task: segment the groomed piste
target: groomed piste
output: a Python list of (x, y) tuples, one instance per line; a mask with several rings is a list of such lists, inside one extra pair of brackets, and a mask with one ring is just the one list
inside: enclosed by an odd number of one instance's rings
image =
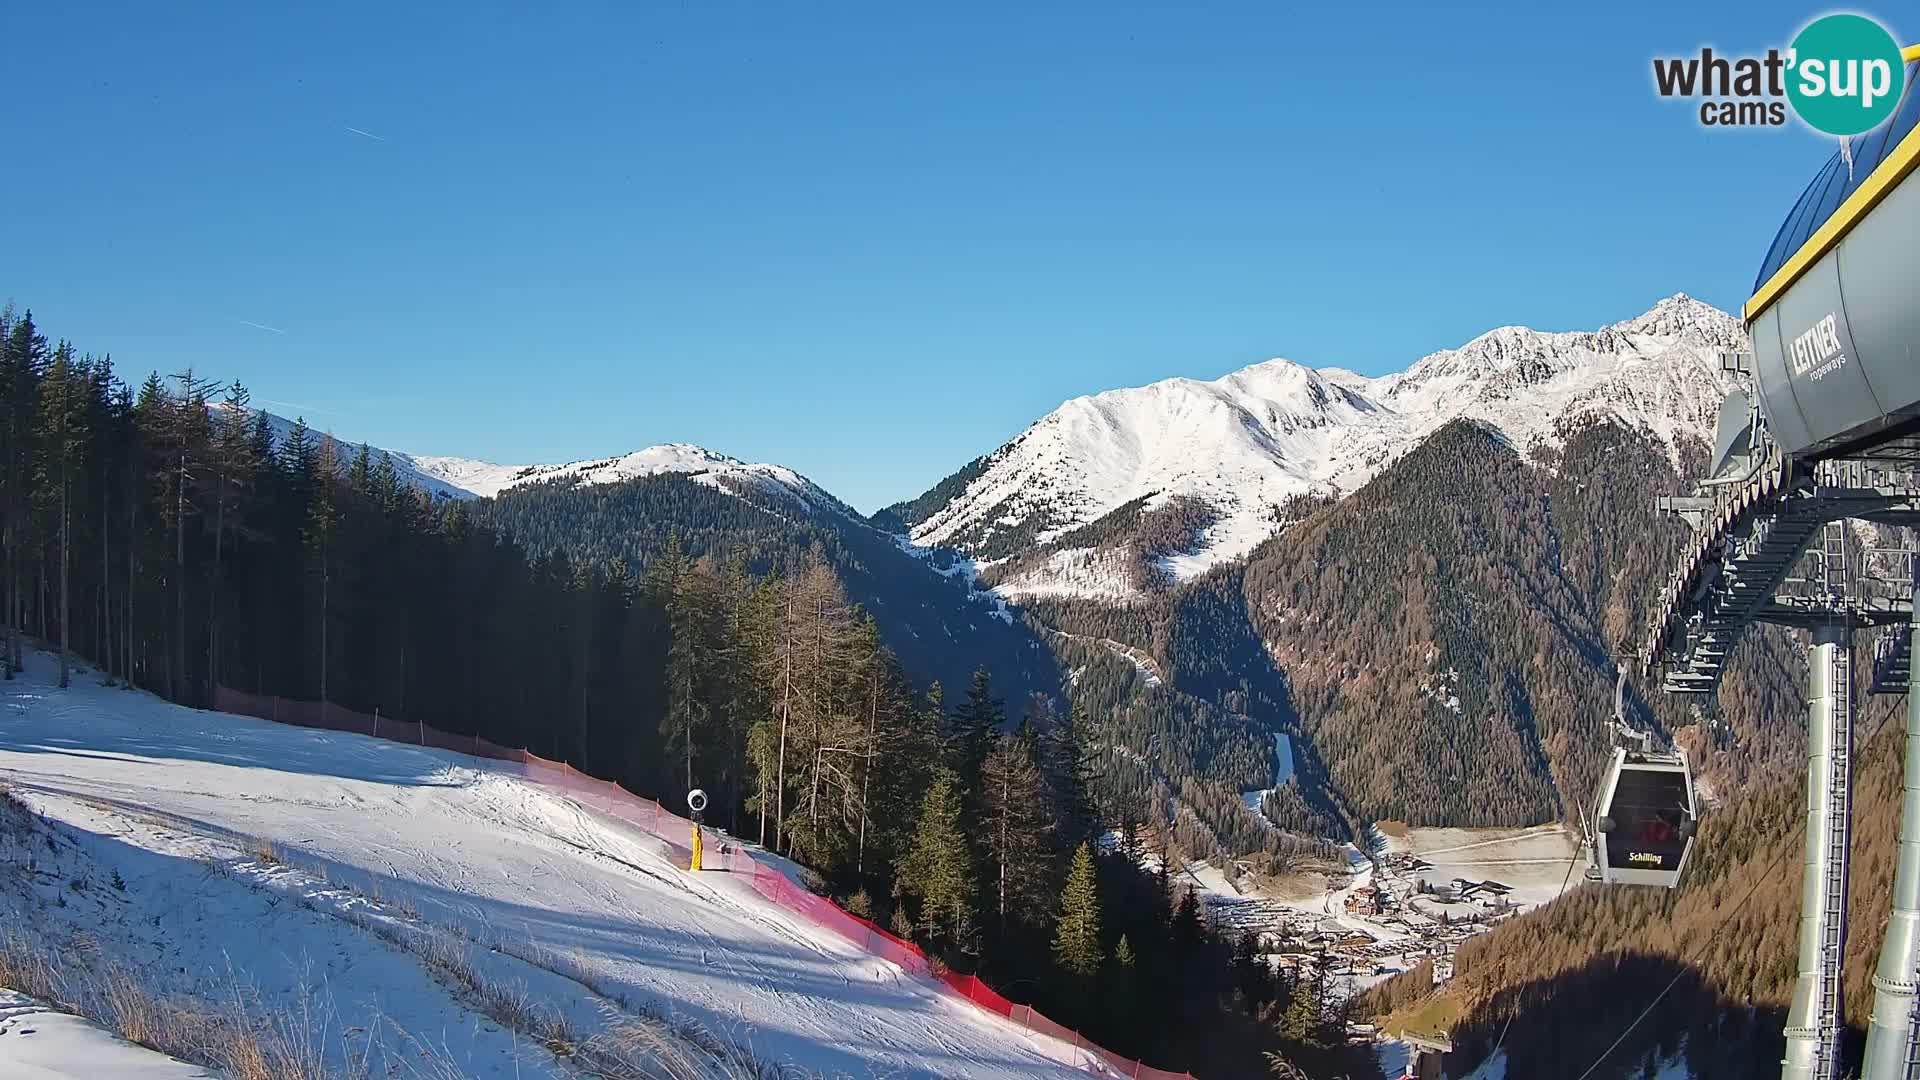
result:
[[(450, 1000), (424, 972), (337, 916), (371, 895), (423, 924), (454, 927), (474, 942), (504, 941), (576, 977), (549, 995), (576, 998), (576, 1021), (589, 1028), (608, 994), (750, 1048), (758, 1061), (831, 1076), (999, 1078), (1130, 1074), (1082, 1049), (962, 1000), (943, 984), (890, 962), (766, 897), (748, 873), (688, 873), (683, 856), (653, 834), (520, 774), (520, 767), (446, 750), (174, 706), (141, 692), (107, 688), (90, 672), (65, 691), (53, 689), (46, 657), (34, 656), (25, 675), (0, 686), (0, 780), (125, 881), (101, 933), (123, 935), (128, 958), (163, 991), (214, 996), (240, 981), (257, 990), (262, 1007), (296, 1007), (299, 995), (324, 986), (340, 1030), (379, 1026), (383, 1017), (429, 1044), (444, 1044), (468, 1075), (549, 1075), (522, 1045)], [(273, 878), (307, 867), (308, 921), (289, 926), (286, 906), (234, 894), (233, 873), (209, 874), (209, 864), (264, 842), (282, 856), (241, 870)], [(550, 973), (514, 969), (502, 977), (541, 980)], [(510, 964), (497, 950), (481, 950), (480, 962)]]

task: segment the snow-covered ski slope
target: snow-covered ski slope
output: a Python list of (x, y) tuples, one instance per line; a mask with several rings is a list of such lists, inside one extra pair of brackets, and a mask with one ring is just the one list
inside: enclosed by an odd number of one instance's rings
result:
[(0, 1063), (10, 1080), (216, 1080), (215, 1074), (129, 1043), (83, 1019), (60, 1012), (15, 991), (0, 988)]
[[(53, 688), (49, 659), (36, 655), (26, 676), (0, 685), (0, 778), (44, 815), (186, 873), (204, 874), (183, 835), (262, 838), (281, 846), (290, 866), (321, 866), (330, 882), (368, 881), (389, 904), (416, 911), (423, 922), (464, 927), (480, 940), (510, 939), (564, 960), (582, 982), (659, 1008), (751, 1046), (758, 1058), (827, 1076), (992, 1078), (1085, 1076), (1050, 1060), (1058, 1045), (943, 994), (937, 987), (769, 905), (743, 880), (681, 870), (662, 841), (467, 756), (173, 706), (144, 693), (102, 687), (97, 673), (80, 674), (68, 691)], [(330, 987), (343, 1012), (369, 1000), (388, 1010), (386, 968), (361, 962), (329, 973)], [(288, 958), (245, 921), (258, 913), (224, 908), (235, 966), (281, 966)], [(161, 906), (158, 926), (185, 913)]]

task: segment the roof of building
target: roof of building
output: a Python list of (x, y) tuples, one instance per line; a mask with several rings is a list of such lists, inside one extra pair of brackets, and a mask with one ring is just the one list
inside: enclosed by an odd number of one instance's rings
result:
[[(1813, 178), (1778, 229), (1759, 270), (1745, 314), (1750, 321), (1838, 239), (1861, 216), (1877, 202), (1887, 176), (1875, 178), (1875, 174), (1913, 168), (1913, 153), (1899, 153), (1920, 120), (1920, 93), (1914, 86), (1920, 74), (1920, 46), (1906, 50), (1907, 66), (1903, 99), (1890, 120), (1871, 132), (1843, 140), (1845, 150), (1837, 150)], [(1834, 229), (1822, 230), (1831, 221)]]

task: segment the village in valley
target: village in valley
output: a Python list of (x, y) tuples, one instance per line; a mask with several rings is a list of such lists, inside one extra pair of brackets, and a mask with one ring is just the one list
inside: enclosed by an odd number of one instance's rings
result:
[(1322, 866), (1277, 877), (1257, 873), (1251, 865), (1236, 860), (1219, 867), (1207, 861), (1189, 862), (1176, 876), (1193, 888), (1213, 923), (1237, 935), (1251, 929), (1257, 936), (1259, 953), (1278, 969), (1342, 980), (1355, 992), (1430, 960), (1436, 984), (1452, 977), (1453, 955), (1461, 942), (1556, 896), (1585, 870), (1576, 838), (1557, 824), (1521, 829), (1413, 828), (1387, 821), (1371, 829), (1371, 852), (1346, 845), (1347, 867)]

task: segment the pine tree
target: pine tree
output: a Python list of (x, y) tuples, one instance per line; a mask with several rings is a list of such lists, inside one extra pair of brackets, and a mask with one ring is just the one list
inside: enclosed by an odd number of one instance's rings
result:
[(1250, 928), (1243, 931), (1236, 940), (1233, 955), (1234, 973), (1240, 989), (1250, 1003), (1257, 1007), (1270, 999), (1273, 992), (1271, 966), (1260, 956), (1260, 942), (1258, 932)]
[(1045, 918), (1046, 900), (1052, 893), (1052, 839), (1055, 827), (1051, 793), (1034, 757), (1031, 741), (1015, 735), (998, 736), (981, 769), (981, 800), (984, 811), (981, 834), (1000, 927), (1004, 932), (1010, 918), (1031, 923)]
[(1005, 725), (1006, 715), (1002, 702), (993, 696), (990, 673), (984, 669), (974, 671), (965, 700), (952, 717), (952, 766), (963, 788), (970, 792), (978, 792), (980, 771), (994, 739)]
[(35, 473), (54, 523), (45, 531), (58, 537), (58, 590), (60, 645), (59, 686), (64, 689), (69, 686), (72, 614), (70, 597), (73, 482), (78, 460), (86, 445), (83, 383), (87, 374), (76, 360), (70, 343), (61, 341), (40, 383), (40, 415), (38, 424), (42, 455)]
[(967, 841), (961, 827), (961, 801), (952, 778), (944, 775), (929, 788), (924, 799), (911, 845), (896, 868), (902, 893), (920, 898), (922, 923), (931, 939), (944, 930), (948, 942), (958, 943), (965, 938), (974, 895), (974, 873)]
[(1090, 845), (1083, 843), (1075, 852), (1063, 894), (1053, 942), (1053, 954), (1060, 969), (1079, 978), (1089, 978), (1099, 971), (1103, 953), (1100, 938), (1101, 917), (1093, 857)]
[(0, 411), (4, 420), (5, 461), (4, 538), (0, 543), (5, 548), (8, 641), (7, 674), (10, 679), (23, 662), (21, 639), (26, 624), (25, 553), (29, 543), (29, 483), (39, 379), (47, 359), (47, 339), (38, 332), (30, 310), (9, 323), (4, 353), (0, 358)]
[(1065, 721), (1059, 721), (1048, 708), (1044, 714), (1052, 721), (1041, 728), (1041, 761), (1051, 787), (1059, 825), (1057, 834), (1066, 849), (1091, 838), (1105, 825), (1093, 795), (1095, 781), (1091, 746), (1093, 742), (1092, 723), (1082, 700), (1076, 698)]
[(1279, 1034), (1284, 1041), (1295, 1046), (1309, 1047), (1321, 1044), (1323, 1009), (1323, 987), (1318, 977), (1297, 979), (1292, 987), (1287, 1007), (1280, 1022)]
[(708, 576), (698, 572), (682, 551), (677, 535), (671, 539), (668, 553), (656, 562), (648, 577), (648, 589), (667, 613), (669, 643), (667, 662), (668, 711), (661, 724), (667, 750), (680, 759), (685, 790), (695, 787), (695, 749), (706, 734), (710, 713), (711, 692), (708, 684), (714, 662), (715, 599)]
[(207, 667), (212, 684), (217, 687), (221, 682), (222, 585), (226, 572), (226, 540), (234, 524), (239, 521), (244, 498), (252, 489), (255, 472), (248, 392), (237, 380), (228, 387), (215, 433), (212, 455), (214, 510), (214, 542), (213, 563), (209, 578)]
[(1138, 961), (1129, 937), (1126, 933), (1122, 933), (1115, 947), (1110, 963), (1109, 998), (1115, 1024), (1124, 1028), (1133, 1023), (1137, 1006)]
[[(859, 805), (859, 824), (855, 853), (855, 873), (864, 874), (869, 826), (874, 795), (873, 775), (883, 761), (903, 762), (913, 750), (901, 719), (908, 708), (902, 679), (890, 653), (883, 647), (877, 622), (867, 616), (860, 624), (856, 649), (860, 658), (858, 679), (863, 685), (861, 692), (866, 698), (866, 725), (854, 764), (860, 776)], [(884, 798), (888, 790), (884, 784), (879, 790)]]
[(336, 535), (340, 520), (337, 504), (337, 444), (330, 434), (323, 437), (311, 458), (310, 499), (306, 520), (305, 534), (309, 571), (317, 593), (317, 687), (319, 701), (328, 702), (333, 609), (331, 594), (336, 562)]
[(177, 387), (165, 417), (164, 437), (172, 486), (171, 523), (174, 536), (172, 593), (174, 617), (169, 646), (169, 695), (178, 702), (190, 693), (191, 677), (187, 664), (187, 603), (189, 574), (186, 544), (187, 520), (196, 508), (190, 487), (200, 482), (209, 440), (210, 426), (208, 411), (210, 386), (189, 368), (172, 376)]
[(1192, 886), (1188, 884), (1175, 911), (1172, 928), (1172, 938), (1176, 952), (1185, 953), (1198, 948), (1205, 937), (1205, 927), (1201, 918), (1198, 898)]

